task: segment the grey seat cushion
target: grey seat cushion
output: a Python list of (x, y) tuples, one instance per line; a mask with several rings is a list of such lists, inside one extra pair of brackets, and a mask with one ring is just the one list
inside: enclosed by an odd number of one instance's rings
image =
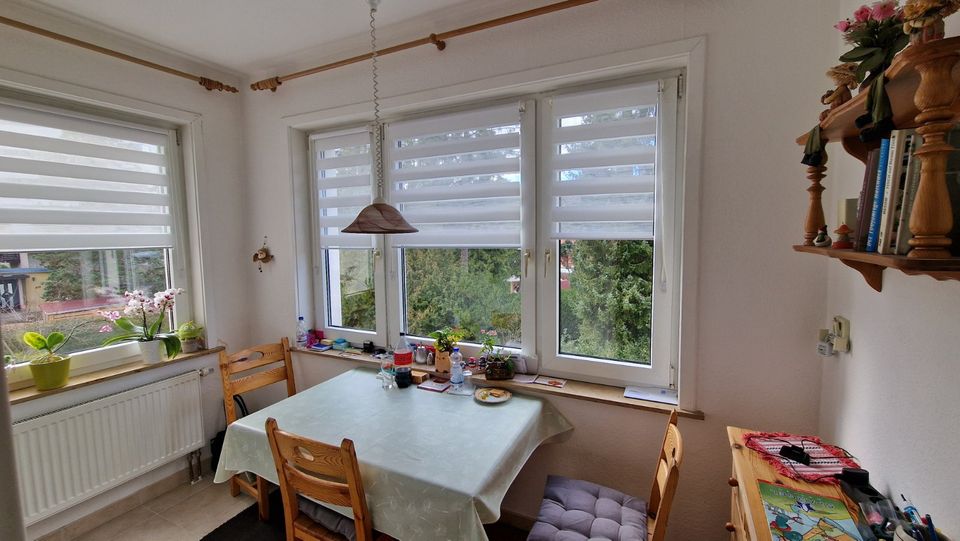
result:
[(350, 541), (355, 541), (356, 537), (355, 524), (353, 519), (344, 516), (328, 508), (302, 496), (298, 496), (298, 505), (299, 511), (307, 516), (315, 522), (321, 525), (330, 531), (341, 535)]
[(529, 535), (528, 541), (576, 541), (599, 540), (624, 541), (647, 541), (647, 503), (643, 500), (591, 482), (550, 475), (548, 479), (538, 518)]

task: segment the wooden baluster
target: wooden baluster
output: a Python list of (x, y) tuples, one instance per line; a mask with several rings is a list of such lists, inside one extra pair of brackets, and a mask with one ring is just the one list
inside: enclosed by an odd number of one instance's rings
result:
[(807, 178), (811, 181), (811, 185), (807, 190), (810, 194), (810, 203), (805, 224), (804, 245), (812, 247), (814, 238), (816, 237), (820, 228), (825, 225), (825, 218), (821, 199), (821, 195), (825, 188), (821, 184), (821, 180), (826, 176), (825, 173), (827, 169), (826, 164), (828, 158), (826, 150), (826, 141), (823, 141), (822, 160), (820, 166), (808, 166), (807, 171)]
[(933, 55), (915, 67), (922, 77), (913, 101), (921, 112), (914, 118), (919, 126), (915, 131), (923, 136), (923, 145), (914, 153), (921, 161), (921, 171), (919, 185), (909, 223), (913, 237), (909, 242), (912, 248), (907, 256), (917, 258), (948, 258), (951, 239), (946, 236), (952, 228), (953, 218), (945, 174), (948, 155), (955, 149), (945, 141), (945, 135), (953, 128), (951, 105), (957, 94), (957, 88), (952, 79), (952, 69), (960, 58), (955, 51)]

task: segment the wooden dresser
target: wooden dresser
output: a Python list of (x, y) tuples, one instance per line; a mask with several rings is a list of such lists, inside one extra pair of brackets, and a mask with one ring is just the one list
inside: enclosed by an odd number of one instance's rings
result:
[(742, 444), (742, 434), (755, 431), (736, 427), (727, 427), (728, 437), (733, 459), (733, 473), (728, 482), (731, 488), (731, 520), (726, 525), (732, 540), (743, 541), (773, 541), (766, 522), (765, 513), (758, 489), (757, 480), (763, 480), (803, 491), (816, 493), (845, 501), (852, 513), (857, 510), (843, 494), (838, 485), (797, 481), (781, 475), (755, 452)]

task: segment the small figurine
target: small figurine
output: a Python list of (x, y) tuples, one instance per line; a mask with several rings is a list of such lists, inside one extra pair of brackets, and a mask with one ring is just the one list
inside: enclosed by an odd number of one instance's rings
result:
[(833, 231), (838, 235), (837, 240), (833, 243), (832, 247), (836, 249), (853, 249), (853, 244), (850, 237), (852, 230), (844, 223), (839, 226), (839, 227)]
[(850, 89), (856, 88), (857, 84), (855, 72), (857, 67), (857, 63), (849, 62), (832, 67), (826, 72), (827, 76), (831, 78), (836, 86), (835, 90), (829, 90), (824, 93), (821, 98), (821, 103), (825, 105), (829, 105), (830, 109), (822, 112), (820, 116), (820, 121), (823, 121), (832, 110), (853, 98)]
[(269, 248), (267, 246), (267, 236), (264, 236), (264, 242), (262, 247), (253, 254), (253, 262), (258, 263), (258, 269), (262, 274), (262, 267), (263, 263), (267, 263), (271, 262), (274, 258), (274, 256), (270, 254)]
[(832, 241), (827, 232), (827, 224), (819, 228), (818, 233), (813, 242), (814, 246), (821, 247), (829, 247), (832, 245)]

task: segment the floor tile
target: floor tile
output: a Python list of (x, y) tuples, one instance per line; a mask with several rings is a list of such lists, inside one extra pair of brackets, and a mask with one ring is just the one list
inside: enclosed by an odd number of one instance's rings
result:
[(122, 531), (116, 539), (126, 541), (198, 541), (201, 537), (196, 537), (179, 526), (164, 518), (158, 515), (153, 515), (153, 517), (138, 525)]
[(93, 529), (73, 539), (77, 541), (112, 541), (118, 539), (126, 539), (125, 535), (120, 535), (126, 530), (140, 526), (152, 519), (159, 517), (155, 513), (148, 509), (143, 507), (137, 507), (128, 512)]
[(200, 538), (245, 509), (255, 503), (254, 499), (243, 493), (235, 498), (230, 495), (229, 485), (225, 483), (211, 485), (191, 495), (184, 500), (160, 512), (160, 516), (179, 526), (197, 539)]
[(155, 498), (151, 501), (144, 501), (143, 505), (153, 511), (159, 513), (183, 501), (213, 485), (212, 480), (212, 476), (205, 476), (200, 481), (192, 485), (188, 483), (183, 484), (172, 490)]

